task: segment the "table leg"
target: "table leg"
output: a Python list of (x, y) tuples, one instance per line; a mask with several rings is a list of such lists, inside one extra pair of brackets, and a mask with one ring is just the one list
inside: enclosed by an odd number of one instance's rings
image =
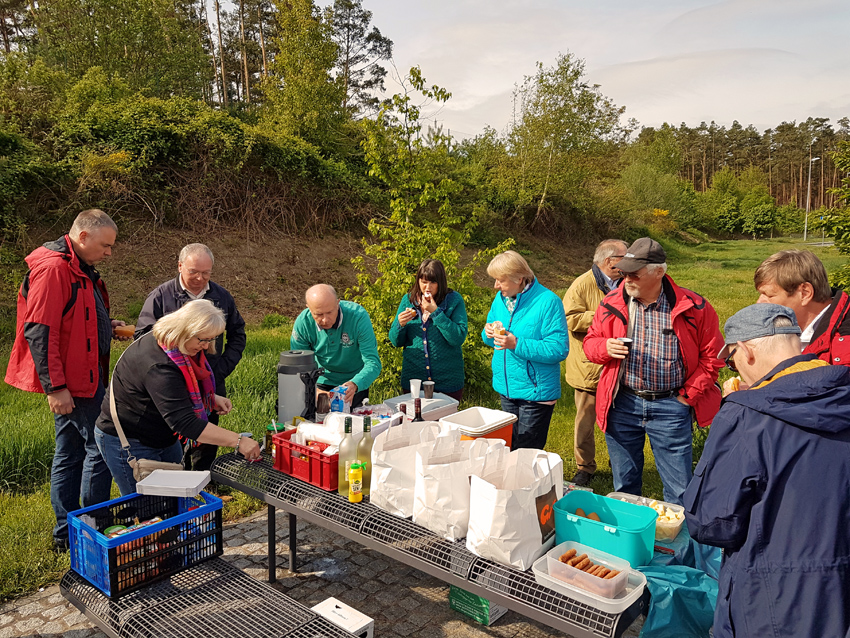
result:
[(295, 514), (289, 513), (289, 570), (292, 574), (297, 572), (296, 555), (297, 534), (296, 527), (297, 519)]
[(276, 511), (274, 506), (268, 504), (268, 567), (268, 582), (272, 583), (276, 582), (276, 521), (275, 517)]

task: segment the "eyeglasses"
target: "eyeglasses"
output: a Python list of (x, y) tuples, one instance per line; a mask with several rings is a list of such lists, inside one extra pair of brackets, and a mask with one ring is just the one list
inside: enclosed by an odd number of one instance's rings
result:
[(622, 278), (626, 279), (630, 279), (636, 281), (638, 281), (644, 277), (646, 273), (643, 275), (638, 275), (635, 273), (628, 273), (618, 269), (618, 271)]
[(727, 357), (724, 362), (725, 366), (732, 370), (732, 371), (737, 373), (738, 371), (733, 359), (734, 355), (737, 351), (737, 347), (736, 346), (730, 353)]
[(201, 343), (204, 343), (208, 344), (212, 343), (216, 341), (217, 337), (215, 337), (207, 339), (201, 338), (196, 336), (195, 338)]
[(611, 259), (621, 259), (626, 256), (623, 254), (618, 254), (616, 255), (612, 255), (608, 258)]
[(193, 269), (189, 269), (187, 273), (191, 276), (195, 276), (200, 275), (204, 278), (210, 278), (211, 276), (211, 270), (203, 271), (198, 271)]

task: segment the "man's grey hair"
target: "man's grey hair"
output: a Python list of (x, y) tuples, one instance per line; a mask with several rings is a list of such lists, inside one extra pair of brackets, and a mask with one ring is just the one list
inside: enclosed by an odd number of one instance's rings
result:
[(646, 266), (648, 275), (655, 272), (660, 269), (663, 273), (667, 273), (667, 266), (666, 262), (659, 264), (649, 264)]
[(78, 214), (71, 227), (69, 234), (75, 240), (79, 238), (81, 232), (91, 233), (106, 228), (113, 229), (117, 234), (118, 230), (117, 226), (110, 216), (100, 209), (88, 209)]
[(598, 265), (602, 263), (607, 259), (619, 253), (625, 254), (626, 250), (628, 249), (628, 245), (625, 241), (616, 239), (606, 239), (598, 245), (594, 254), (593, 261), (594, 264)]
[(203, 244), (199, 243), (192, 243), (183, 247), (179, 254), (178, 261), (182, 263), (187, 259), (192, 256), (196, 257), (202, 254), (206, 254), (214, 264), (214, 257), (210, 248)]
[[(751, 339), (745, 343), (752, 348), (757, 349), (760, 353), (765, 354), (772, 353), (786, 347), (792, 347), (799, 351), (803, 350), (799, 334), (786, 334), (773, 335)], [(788, 327), (794, 325), (793, 321), (789, 317), (783, 316), (776, 316), (773, 321), (774, 327)]]

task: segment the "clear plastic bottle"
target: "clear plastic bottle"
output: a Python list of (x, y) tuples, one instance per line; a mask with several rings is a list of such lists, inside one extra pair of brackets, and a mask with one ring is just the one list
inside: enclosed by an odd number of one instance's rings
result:
[(347, 416), (344, 423), (345, 433), (339, 447), (338, 474), (338, 493), (343, 496), (348, 497), (349, 493), (349, 473), (350, 466), (357, 458), (357, 447), (352, 435), (352, 417)]
[(371, 472), (371, 454), (374, 441), (371, 435), (371, 416), (363, 416), (363, 436), (357, 446), (357, 459), (362, 467), (362, 492), (363, 496), (368, 496), (370, 492)]

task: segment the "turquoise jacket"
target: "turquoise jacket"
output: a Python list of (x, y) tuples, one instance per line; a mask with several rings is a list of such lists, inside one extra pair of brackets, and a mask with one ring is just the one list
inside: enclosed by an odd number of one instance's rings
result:
[(301, 312), (294, 324), (290, 342), (290, 349), (314, 350), (317, 365), (326, 371), (318, 378), (318, 383), (337, 386), (350, 381), (355, 383), (359, 391), (368, 389), (381, 373), (381, 366), (376, 339), (370, 318), (366, 310), (357, 303), (342, 300), (340, 304), (342, 319), (338, 326), (325, 330), (319, 329), (308, 308)]
[[(396, 347), (404, 347), (401, 380), (402, 392), (409, 392), (409, 379), (433, 380), (437, 392), (456, 392), (464, 387), (464, 367), (462, 347), (468, 332), (466, 308), (462, 296), (455, 291), (451, 291), (423, 325), (421, 308), (415, 307), (406, 293), (403, 297), (388, 335), (389, 341)], [(399, 325), (398, 315), (407, 308), (414, 308), (418, 315), (403, 327)]]
[[(543, 286), (535, 279), (530, 289), (518, 295), (513, 314), (509, 312), (502, 293), (498, 293), (494, 299), (487, 317), (487, 323), (501, 321), (507, 331), (516, 336), (517, 344), (514, 350), (495, 350), (492, 358), (493, 388), (500, 394), (511, 399), (534, 401), (551, 401), (561, 397), (561, 383), (560, 364), (567, 356), (569, 349), (568, 334), (562, 302), (555, 294)], [(485, 344), (493, 347), (495, 342), (482, 331), (482, 338)]]

